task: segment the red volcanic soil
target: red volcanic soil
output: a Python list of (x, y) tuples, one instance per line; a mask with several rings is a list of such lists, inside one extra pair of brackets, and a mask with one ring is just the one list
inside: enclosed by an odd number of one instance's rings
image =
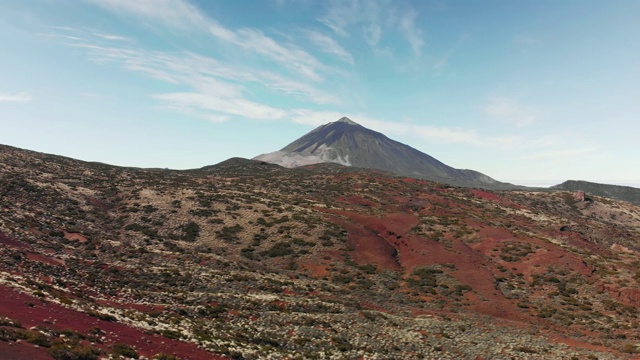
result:
[(395, 248), (391, 245), (375, 231), (362, 224), (341, 220), (343, 219), (334, 219), (335, 223), (341, 225), (348, 231), (349, 237), (349, 243), (354, 249), (352, 256), (355, 262), (361, 264), (373, 264), (380, 268), (399, 270), (400, 266), (394, 257)]
[(419, 179), (411, 178), (402, 178), (401, 181), (405, 183), (416, 183), (418, 180)]
[(27, 248), (31, 247), (29, 245), (9, 237), (0, 232), (0, 244), (7, 245), (12, 247), (21, 248)]
[(354, 261), (362, 264), (369, 263), (385, 269), (400, 269), (401, 265), (396, 258), (399, 249), (398, 244), (408, 231), (419, 223), (418, 217), (410, 213), (396, 213), (388, 214), (380, 218), (375, 216), (346, 211), (332, 210), (324, 210), (328, 212), (346, 217), (351, 221), (348, 221), (338, 218), (333, 219), (334, 222), (342, 226), (348, 231), (350, 244), (354, 247), (353, 258)]
[[(29, 260), (36, 261), (44, 263), (51, 265), (64, 265), (64, 261), (59, 259), (50, 257), (43, 254), (40, 254), (29, 251), (25, 251), (26, 256)], [(0, 232), (0, 244), (19, 249), (31, 249), (30, 245), (14, 239), (7, 236)]]
[[(354, 248), (352, 255), (353, 260), (358, 263), (372, 263), (382, 268), (391, 269), (404, 269), (409, 272), (418, 267), (433, 264), (454, 264), (456, 269), (450, 275), (463, 284), (469, 284), (480, 299), (475, 299), (471, 308), (481, 313), (507, 319), (528, 321), (529, 317), (524, 314), (496, 288), (494, 276), (491, 270), (494, 266), (487, 262), (480, 251), (471, 248), (460, 240), (453, 240), (453, 246), (447, 248), (442, 243), (408, 233), (411, 229), (419, 223), (419, 218), (412, 213), (404, 212), (391, 213), (381, 217), (346, 211), (325, 210), (333, 214), (347, 217), (349, 221), (340, 218), (333, 220), (347, 229), (350, 242)], [(513, 234), (507, 231), (492, 229), (484, 231), (499, 239), (513, 238)]]
[(70, 240), (75, 241), (73, 240), (83, 243), (87, 242), (87, 238), (81, 234), (80, 233), (68, 232), (63, 230), (64, 234), (64, 238)]
[(471, 189), (470, 191), (473, 195), (483, 199), (501, 203), (503, 205), (517, 209), (522, 209), (523, 207), (507, 199), (503, 198), (496, 194), (490, 192), (477, 189)]
[(33, 253), (31, 252), (27, 252), (26, 254), (28, 259), (34, 261), (36, 261), (56, 266), (57, 265), (65, 265), (64, 261), (59, 259), (50, 257), (45, 255)]
[(470, 192), (474, 195), (483, 199), (496, 201), (500, 200), (500, 197), (496, 195), (496, 194), (481, 190), (475, 189), (471, 189)]
[(370, 200), (364, 198), (360, 196), (352, 195), (350, 196), (341, 196), (337, 198), (338, 201), (349, 204), (366, 206), (371, 207), (376, 207), (379, 205), (378, 204)]
[[(23, 293), (18, 292), (8, 286), (0, 285), (0, 316), (20, 321), (26, 329), (35, 326), (52, 327), (57, 330), (72, 330), (87, 334), (91, 328), (98, 327), (105, 332), (105, 346), (118, 342), (125, 343), (136, 348), (139, 354), (151, 357), (158, 353), (174, 354), (181, 359), (203, 360), (218, 359), (226, 358), (198, 348), (195, 344), (173, 340), (154, 334), (148, 334), (142, 331), (120, 323), (104, 321), (72, 309), (66, 308), (57, 304), (44, 301)], [(14, 348), (18, 351), (26, 351), (16, 345), (9, 347), (0, 342), (0, 354), (11, 354), (11, 358), (20, 358), (18, 354), (13, 353)], [(35, 304), (32, 308), (27, 304)], [(29, 359), (32, 357), (23, 357)]]
[(47, 354), (47, 348), (37, 347), (32, 344), (24, 342), (6, 342), (0, 341), (0, 359), (13, 359), (46, 360), (50, 360), (53, 358)]

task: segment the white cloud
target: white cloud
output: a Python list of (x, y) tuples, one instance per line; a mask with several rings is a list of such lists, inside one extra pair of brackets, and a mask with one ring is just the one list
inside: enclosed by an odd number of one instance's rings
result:
[(346, 62), (352, 65), (354, 64), (354, 60), (352, 55), (345, 49), (341, 46), (332, 38), (326, 35), (316, 31), (308, 31), (307, 34), (309, 39), (322, 51), (326, 53), (334, 55)]
[(419, 56), (424, 45), (424, 41), (422, 31), (415, 22), (419, 15), (416, 10), (409, 5), (386, 1), (352, 0), (350, 1), (332, 1), (327, 13), (318, 20), (339, 36), (348, 37), (353, 33), (360, 34), (368, 45), (373, 48), (374, 53), (387, 53), (380, 49), (381, 41), (389, 31), (401, 35), (409, 44), (415, 56)]
[(415, 55), (421, 55), (421, 50), (424, 45), (424, 41), (422, 37), (422, 31), (416, 26), (415, 21), (418, 15), (416, 11), (410, 8), (404, 15), (400, 17), (399, 24), (399, 28), (404, 34), (407, 40), (410, 44)]
[(213, 58), (191, 53), (172, 54), (163, 52), (131, 49), (119, 47), (109, 47), (82, 42), (68, 45), (87, 50), (91, 59), (97, 62), (118, 62), (126, 69), (142, 73), (155, 79), (189, 89), (185, 91), (152, 94), (151, 97), (164, 103), (163, 108), (202, 118), (216, 122), (222, 122), (238, 117), (262, 120), (283, 120), (290, 114), (285, 110), (253, 101), (248, 96), (247, 86), (259, 85), (269, 90), (280, 92), (288, 96), (320, 104), (337, 103), (341, 100), (334, 95), (323, 92), (306, 83), (297, 81), (269, 71), (223, 62)]
[(309, 83), (300, 81), (269, 71), (244, 65), (226, 62), (192, 53), (182, 53), (174, 54), (155, 51), (137, 50), (119, 47), (108, 47), (81, 42), (69, 45), (89, 50), (90, 57), (97, 62), (119, 62), (127, 69), (140, 72), (159, 80), (178, 85), (184, 85), (201, 90), (204, 86), (220, 89), (226, 93), (232, 92), (238, 96), (242, 91), (243, 85), (257, 84), (271, 91), (275, 91), (302, 100), (320, 104), (340, 104), (343, 100), (336, 95), (321, 90)]
[(333, 69), (324, 65), (309, 53), (294, 45), (281, 43), (266, 35), (260, 30), (248, 28), (233, 30), (225, 27), (216, 20), (209, 17), (187, 1), (183, 0), (88, 0), (101, 7), (117, 13), (134, 16), (145, 20), (154, 21), (173, 28), (182, 29), (190, 29), (208, 33), (218, 39), (231, 44), (249, 53), (268, 58), (274, 61), (281, 66), (299, 74), (312, 81), (321, 82), (324, 78), (324, 74), (336, 72)]
[(80, 37), (70, 35), (66, 35), (51, 33), (40, 33), (36, 35), (41, 37), (48, 38), (59, 38), (76, 41), (82, 41), (86, 39), (84, 39)]
[[(313, 81), (321, 82), (323, 78), (322, 73), (328, 73), (332, 72), (330, 67), (324, 65), (314, 57), (305, 51), (292, 45), (286, 46), (265, 35), (262, 31), (254, 29), (245, 29), (247, 28), (236, 31), (225, 31), (223, 35), (216, 35), (223, 39), (247, 51), (255, 52), (259, 55), (263, 55), (300, 74)], [(221, 31), (217, 31), (212, 33), (217, 34)]]
[(492, 117), (507, 121), (518, 127), (524, 127), (533, 124), (537, 119), (536, 115), (528, 108), (520, 104), (515, 100), (507, 97), (497, 96), (491, 96), (482, 108), (484, 113)]
[(436, 75), (439, 75), (448, 67), (450, 58), (458, 51), (461, 46), (469, 40), (470, 35), (466, 33), (462, 33), (459, 37), (457, 42), (442, 55), (434, 61), (433, 69)]
[(269, 106), (250, 101), (242, 97), (236, 96), (221, 96), (218, 94), (196, 93), (168, 93), (164, 94), (154, 95), (153, 97), (167, 102), (173, 107), (177, 109), (196, 110), (206, 110), (214, 112), (214, 115), (205, 115), (208, 117), (212, 116), (217, 119), (222, 118), (228, 119), (223, 114), (239, 116), (246, 118), (262, 120), (268, 120), (281, 119), (286, 116), (286, 112)]
[(129, 42), (133, 40), (129, 38), (117, 35), (110, 34), (94, 33), (92, 35), (96, 36), (96, 37), (111, 41), (127, 41)]
[(11, 94), (5, 93), (0, 93), (0, 103), (4, 102), (25, 103), (29, 102), (33, 100), (33, 98), (30, 94), (23, 92), (20, 92)]
[(352, 16), (360, 16), (361, 14), (358, 9), (356, 1), (344, 1), (340, 2), (333, 0), (326, 15), (325, 15), (317, 20), (323, 24), (340, 36), (344, 37), (348, 37), (349, 33), (346, 29), (350, 24), (356, 21)]
[(202, 27), (206, 26), (207, 21), (201, 12), (195, 7), (186, 1), (178, 0), (137, 0), (133, 1), (129, 0), (88, 0), (88, 1), (108, 10), (137, 17), (142, 19), (156, 21), (163, 23), (168, 26), (180, 28)]

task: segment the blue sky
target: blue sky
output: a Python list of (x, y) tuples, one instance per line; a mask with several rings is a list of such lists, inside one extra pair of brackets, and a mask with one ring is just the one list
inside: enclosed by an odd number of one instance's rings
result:
[(50, 153), (126, 166), (196, 168), (237, 156), (248, 158), (279, 149), (316, 127), (344, 116), (429, 154), (454, 167), (475, 169), (499, 180), (530, 184), (547, 184), (572, 179), (640, 185), (640, 25), (640, 1), (490, 1), (421, 1), (165, 0), (0, 0), (0, 143)]

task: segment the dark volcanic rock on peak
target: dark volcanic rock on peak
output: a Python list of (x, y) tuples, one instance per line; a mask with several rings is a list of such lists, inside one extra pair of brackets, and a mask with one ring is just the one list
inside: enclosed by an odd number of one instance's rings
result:
[(516, 187), (510, 184), (499, 182), (477, 171), (456, 169), (445, 164), (429, 155), (389, 138), (383, 134), (366, 128), (343, 116), (340, 120), (320, 126), (277, 152), (256, 157), (255, 159), (276, 163), (288, 167), (293, 167), (323, 162), (331, 162), (354, 167), (383, 170), (403, 176), (428, 179), (454, 185), (500, 189), (510, 189)]

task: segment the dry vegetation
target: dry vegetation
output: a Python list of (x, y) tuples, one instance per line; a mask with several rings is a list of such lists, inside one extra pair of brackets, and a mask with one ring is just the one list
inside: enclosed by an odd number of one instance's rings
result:
[[(198, 359), (217, 354), (236, 359), (281, 358), (377, 358), (608, 359), (630, 357), (640, 349), (638, 332), (640, 208), (600, 197), (577, 203), (570, 193), (490, 192), (449, 187), (440, 184), (329, 165), (318, 165), (294, 170), (235, 158), (212, 167), (189, 171), (119, 168), (0, 146), (0, 301), (0, 351), (37, 344), (44, 358), (64, 359), (67, 353), (88, 360), (99, 356)], [(62, 325), (67, 310), (90, 319), (92, 327)], [(60, 311), (60, 316), (38, 316), (40, 308)], [(114, 325), (136, 331), (126, 337)], [(164, 342), (192, 347), (163, 348)]]

